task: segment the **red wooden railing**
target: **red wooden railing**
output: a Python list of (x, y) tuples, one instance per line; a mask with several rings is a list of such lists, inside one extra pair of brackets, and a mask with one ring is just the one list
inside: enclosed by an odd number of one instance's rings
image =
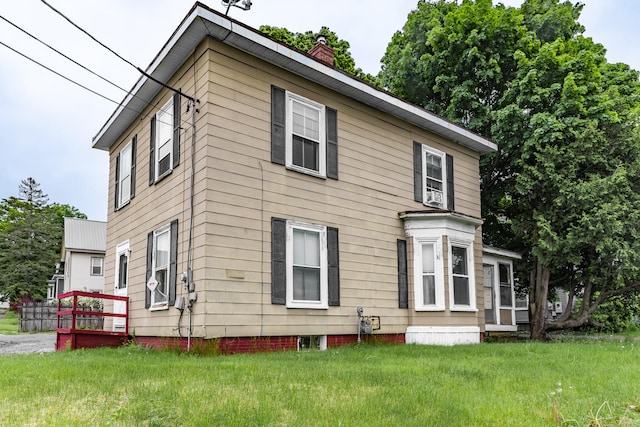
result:
[[(128, 338), (128, 332), (129, 326), (128, 321), (129, 301), (129, 297), (116, 296), (103, 294), (78, 291), (71, 291), (58, 296), (57, 327), (56, 351), (69, 349), (90, 348), (106, 346), (112, 347), (122, 345)], [(118, 318), (125, 318), (125, 328), (123, 332), (118, 332), (95, 329), (78, 328), (77, 325), (78, 316), (94, 316)], [(78, 305), (78, 297), (86, 297), (94, 299), (121, 301), (125, 302), (125, 314), (103, 311), (92, 311), (82, 310)], [(73, 298), (72, 303), (71, 310), (62, 308), (62, 300), (70, 297)], [(69, 328), (62, 327), (61, 323), (64, 318), (71, 315), (71, 323)]]

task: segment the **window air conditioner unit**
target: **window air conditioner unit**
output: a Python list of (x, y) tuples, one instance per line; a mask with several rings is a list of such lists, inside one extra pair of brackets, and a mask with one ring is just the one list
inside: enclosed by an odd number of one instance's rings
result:
[(426, 202), (429, 203), (433, 203), (442, 204), (443, 202), (443, 194), (441, 191), (433, 190), (431, 191), (427, 191), (426, 194)]
[(563, 309), (562, 302), (555, 302), (554, 304), (555, 312), (558, 313), (562, 313), (563, 311)]

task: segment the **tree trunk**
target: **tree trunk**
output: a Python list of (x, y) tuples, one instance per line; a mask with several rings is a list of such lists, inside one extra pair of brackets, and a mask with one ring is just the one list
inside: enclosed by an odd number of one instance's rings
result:
[(530, 297), (529, 304), (530, 326), (530, 338), (533, 340), (546, 340), (545, 318), (547, 309), (547, 301), (550, 275), (550, 271), (548, 267), (543, 265), (538, 261), (536, 264), (536, 270), (530, 274)]

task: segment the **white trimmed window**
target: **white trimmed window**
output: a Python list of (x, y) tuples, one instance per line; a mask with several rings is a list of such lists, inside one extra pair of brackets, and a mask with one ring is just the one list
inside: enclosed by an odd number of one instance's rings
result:
[(91, 257), (91, 275), (94, 276), (102, 276), (103, 274), (103, 266), (104, 258), (102, 257)]
[(312, 308), (323, 309), (328, 308), (327, 239), (327, 228), (324, 226), (287, 221), (286, 228), (286, 257), (287, 261), (286, 300), (287, 308)]
[(155, 231), (153, 237), (153, 249), (152, 272), (153, 276), (157, 282), (157, 286), (151, 294), (151, 309), (164, 309), (168, 308), (169, 290), (169, 261), (171, 244), (170, 239), (170, 226), (168, 225)]
[(137, 136), (134, 136), (124, 147), (118, 154), (116, 158), (115, 183), (115, 211), (127, 205), (135, 196), (136, 174), (136, 160)]
[(130, 141), (120, 153), (119, 168), (119, 180), (118, 184), (119, 190), (117, 199), (118, 203), (117, 207), (121, 207), (130, 201), (131, 193), (131, 185), (132, 153), (132, 144)]
[(452, 240), (449, 246), (449, 277), (450, 299), (450, 309), (453, 311), (475, 311), (476, 307), (474, 271), (473, 249), (472, 242), (467, 242)]
[(325, 106), (287, 91), (286, 96), (286, 167), (305, 173), (323, 177), (326, 177), (326, 137)]
[(498, 264), (499, 276), (500, 298), (500, 306), (503, 308), (513, 308), (513, 302), (514, 290), (512, 280), (511, 268), (509, 264), (500, 263)]
[(441, 208), (447, 206), (447, 202), (446, 198), (447, 194), (446, 159), (445, 153), (422, 144), (422, 166), (423, 188), (423, 198), (424, 204)]
[(438, 238), (417, 238), (414, 242), (414, 253), (416, 264), (414, 279), (415, 287), (415, 309), (418, 311), (440, 311), (445, 309), (444, 296), (444, 280), (442, 254), (442, 240)]
[(173, 98), (170, 98), (168, 102), (156, 114), (155, 127), (155, 142), (156, 152), (155, 162), (156, 180), (160, 179), (172, 170), (173, 160), (173, 154), (174, 114)]

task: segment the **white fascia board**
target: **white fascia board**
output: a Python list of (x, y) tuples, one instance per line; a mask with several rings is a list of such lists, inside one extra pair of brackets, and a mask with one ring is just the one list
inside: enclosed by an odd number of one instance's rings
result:
[(484, 245), (483, 248), (483, 254), (492, 255), (499, 257), (505, 258), (516, 259), (522, 259), (522, 255), (516, 252)]
[[(461, 145), (483, 154), (498, 150), (496, 144), (466, 129), (384, 91), (380, 90), (333, 67), (328, 66), (309, 56), (275, 41), (253, 29), (230, 19), (198, 3), (186, 17), (145, 72), (163, 83), (167, 81), (184, 62), (202, 39), (209, 36), (220, 41), (321, 85), (350, 97), (355, 100), (449, 139)], [(143, 75), (93, 139), (93, 147), (105, 150), (109, 149), (162, 87)]]

